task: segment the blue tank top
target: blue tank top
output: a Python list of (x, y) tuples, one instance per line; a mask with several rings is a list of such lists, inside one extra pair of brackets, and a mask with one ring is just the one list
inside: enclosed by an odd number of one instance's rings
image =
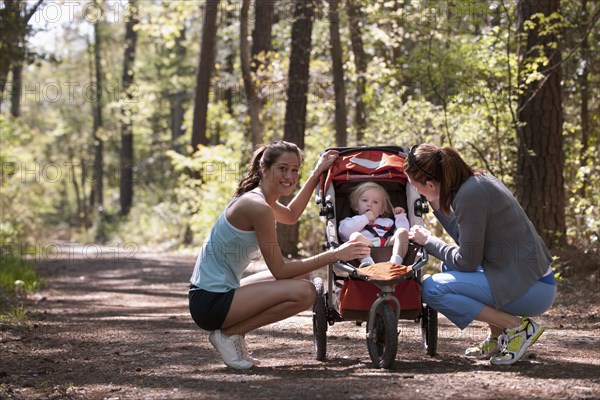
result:
[[(198, 256), (190, 282), (198, 288), (213, 292), (223, 293), (239, 287), (243, 272), (251, 262), (258, 260), (260, 251), (255, 232), (239, 230), (226, 219), (226, 209), (219, 217), (205, 241)], [(235, 198), (230, 204), (228, 208), (239, 198)]]

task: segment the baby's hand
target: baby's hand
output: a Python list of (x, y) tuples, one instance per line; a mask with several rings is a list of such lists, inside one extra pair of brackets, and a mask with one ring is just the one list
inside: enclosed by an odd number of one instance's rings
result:
[(376, 217), (373, 213), (373, 212), (369, 210), (370, 211), (365, 212), (365, 214), (364, 214), (368, 219), (370, 223), (373, 223), (375, 221)]
[(401, 207), (395, 207), (393, 210), (394, 215), (396, 215), (404, 213), (406, 211)]

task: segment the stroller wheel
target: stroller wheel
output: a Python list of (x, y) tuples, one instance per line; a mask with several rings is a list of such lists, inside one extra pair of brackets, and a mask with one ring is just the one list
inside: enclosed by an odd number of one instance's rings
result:
[(424, 347), (426, 351), (428, 356), (435, 356), (437, 353), (438, 329), (438, 316), (437, 311), (428, 306), (424, 304), (422, 310), (422, 315), (421, 324), (423, 343)]
[(326, 342), (327, 320), (327, 315), (326, 296), (324, 292), (323, 282), (321, 278), (317, 276), (313, 281), (317, 293), (315, 302), (313, 306), (313, 342), (316, 360), (321, 361), (325, 360), (326, 354)]
[[(395, 361), (398, 344), (398, 323), (396, 315), (389, 304), (384, 301), (379, 304), (375, 310), (375, 315), (373, 327), (367, 326), (367, 347), (372, 361), (375, 368), (382, 368), (389, 369)], [(370, 327), (373, 330), (369, 331)]]

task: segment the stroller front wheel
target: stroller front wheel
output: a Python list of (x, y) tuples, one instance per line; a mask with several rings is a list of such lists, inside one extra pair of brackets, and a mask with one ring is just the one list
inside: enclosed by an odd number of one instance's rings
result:
[(398, 322), (396, 315), (387, 301), (383, 301), (378, 305), (374, 311), (375, 314), (373, 326), (367, 326), (367, 338), (366, 338), (369, 354), (375, 368), (383, 368), (388, 369), (392, 367), (396, 357), (398, 345)]
[(435, 356), (437, 353), (438, 331), (438, 316), (437, 311), (431, 308), (430, 306), (423, 304), (422, 309), (422, 316), (421, 323), (423, 344), (426, 351), (427, 355), (431, 356)]
[(313, 308), (313, 341), (316, 360), (321, 361), (325, 360), (326, 354), (326, 342), (327, 320), (327, 314), (326, 297), (324, 293), (324, 288), (322, 279), (318, 277), (313, 280), (316, 291), (316, 299)]

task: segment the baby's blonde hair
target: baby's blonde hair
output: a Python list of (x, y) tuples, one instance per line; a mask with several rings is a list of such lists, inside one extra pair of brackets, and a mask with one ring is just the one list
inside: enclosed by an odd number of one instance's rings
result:
[(384, 200), (384, 207), (383, 214), (392, 214), (392, 206), (390, 198), (387, 192), (384, 187), (374, 182), (365, 182), (356, 186), (352, 191), (350, 195), (350, 201), (351, 207), (355, 212), (358, 208), (358, 202), (361, 195), (368, 190), (375, 190), (379, 191), (382, 195)]

